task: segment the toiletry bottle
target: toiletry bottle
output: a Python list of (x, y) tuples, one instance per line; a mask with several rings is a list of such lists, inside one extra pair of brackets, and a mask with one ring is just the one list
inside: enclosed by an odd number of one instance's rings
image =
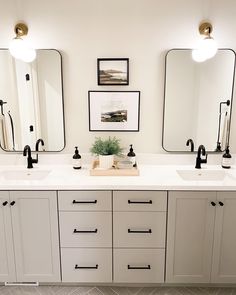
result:
[(231, 168), (232, 157), (229, 150), (229, 146), (227, 146), (225, 152), (222, 157), (222, 168), (226, 168), (227, 169)]
[(133, 150), (132, 145), (131, 143), (130, 148), (130, 150), (128, 154), (127, 155), (128, 159), (132, 162), (134, 168), (136, 165), (136, 156)]
[(75, 154), (73, 156), (73, 168), (76, 169), (81, 169), (81, 155), (79, 154), (78, 147), (75, 147)]

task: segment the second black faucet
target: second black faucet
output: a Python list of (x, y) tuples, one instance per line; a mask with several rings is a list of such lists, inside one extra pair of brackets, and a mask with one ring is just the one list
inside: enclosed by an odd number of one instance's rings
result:
[[(201, 164), (203, 163), (207, 163), (207, 156), (206, 151), (204, 145), (200, 145), (198, 149), (197, 155), (195, 168), (200, 169), (201, 169)], [(201, 153), (204, 157), (205, 155), (205, 159), (202, 159), (201, 157)]]
[[(28, 152), (27, 163), (27, 168), (29, 169), (33, 168), (33, 163), (38, 163), (38, 154), (36, 154), (36, 159), (33, 159), (31, 153), (31, 149), (29, 145), (26, 145), (24, 148), (23, 152), (23, 156), (26, 156)], [(44, 145), (44, 141), (42, 139), (38, 139), (36, 143), (35, 149), (37, 153), (39, 150), (39, 144), (41, 143), (43, 147)]]
[(33, 163), (36, 163), (36, 159), (33, 159), (31, 155), (31, 149), (29, 145), (26, 145), (24, 148), (23, 152), (23, 156), (26, 156), (28, 152), (27, 163), (27, 168), (29, 169), (33, 168)]

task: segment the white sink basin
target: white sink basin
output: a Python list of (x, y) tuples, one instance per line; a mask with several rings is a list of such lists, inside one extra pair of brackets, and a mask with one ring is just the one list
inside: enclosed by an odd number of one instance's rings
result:
[(28, 169), (26, 170), (5, 170), (1, 173), (3, 177), (7, 180), (41, 180), (45, 178), (49, 175), (50, 171), (51, 170), (36, 170)]
[(227, 174), (226, 173), (224, 170), (210, 170), (196, 169), (194, 170), (176, 170), (179, 175), (183, 180), (192, 181), (223, 181)]

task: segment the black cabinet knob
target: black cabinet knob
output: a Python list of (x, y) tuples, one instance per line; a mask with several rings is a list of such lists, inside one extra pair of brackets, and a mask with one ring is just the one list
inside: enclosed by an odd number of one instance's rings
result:
[(8, 201), (5, 201), (1, 204), (4, 206), (6, 206), (8, 203)]
[(224, 203), (220, 201), (219, 200), (219, 205), (222, 206), (224, 206)]
[(216, 203), (212, 201), (211, 204), (212, 206), (216, 206)]
[(9, 204), (12, 206), (14, 206), (15, 202), (16, 201), (13, 201)]

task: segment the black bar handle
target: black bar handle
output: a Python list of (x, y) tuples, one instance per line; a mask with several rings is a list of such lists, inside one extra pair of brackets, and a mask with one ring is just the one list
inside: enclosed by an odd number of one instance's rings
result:
[(216, 206), (216, 203), (212, 201), (211, 204), (212, 206)]
[(146, 269), (150, 270), (151, 268), (151, 266), (150, 265), (144, 266), (139, 266), (135, 267), (137, 266), (131, 266), (129, 265), (127, 266), (129, 270), (136, 269)]
[(128, 200), (128, 204), (152, 204), (152, 200), (144, 201), (136, 201)]
[(152, 233), (152, 230), (151, 229), (145, 230), (134, 230), (128, 229), (128, 233)]
[(4, 206), (6, 206), (8, 203), (8, 201), (5, 201), (1, 204)]
[(224, 203), (220, 201), (219, 200), (219, 205), (222, 206), (224, 206)]
[(87, 201), (79, 201), (73, 200), (72, 203), (75, 204), (96, 204), (97, 202), (97, 200)]
[(98, 229), (90, 230), (80, 230), (74, 229), (73, 233), (97, 233), (98, 231)]
[(78, 266), (76, 263), (75, 268), (76, 269), (98, 269), (98, 264), (95, 265), (97, 266)]
[(15, 202), (16, 201), (13, 201), (9, 204), (12, 206), (14, 206)]

